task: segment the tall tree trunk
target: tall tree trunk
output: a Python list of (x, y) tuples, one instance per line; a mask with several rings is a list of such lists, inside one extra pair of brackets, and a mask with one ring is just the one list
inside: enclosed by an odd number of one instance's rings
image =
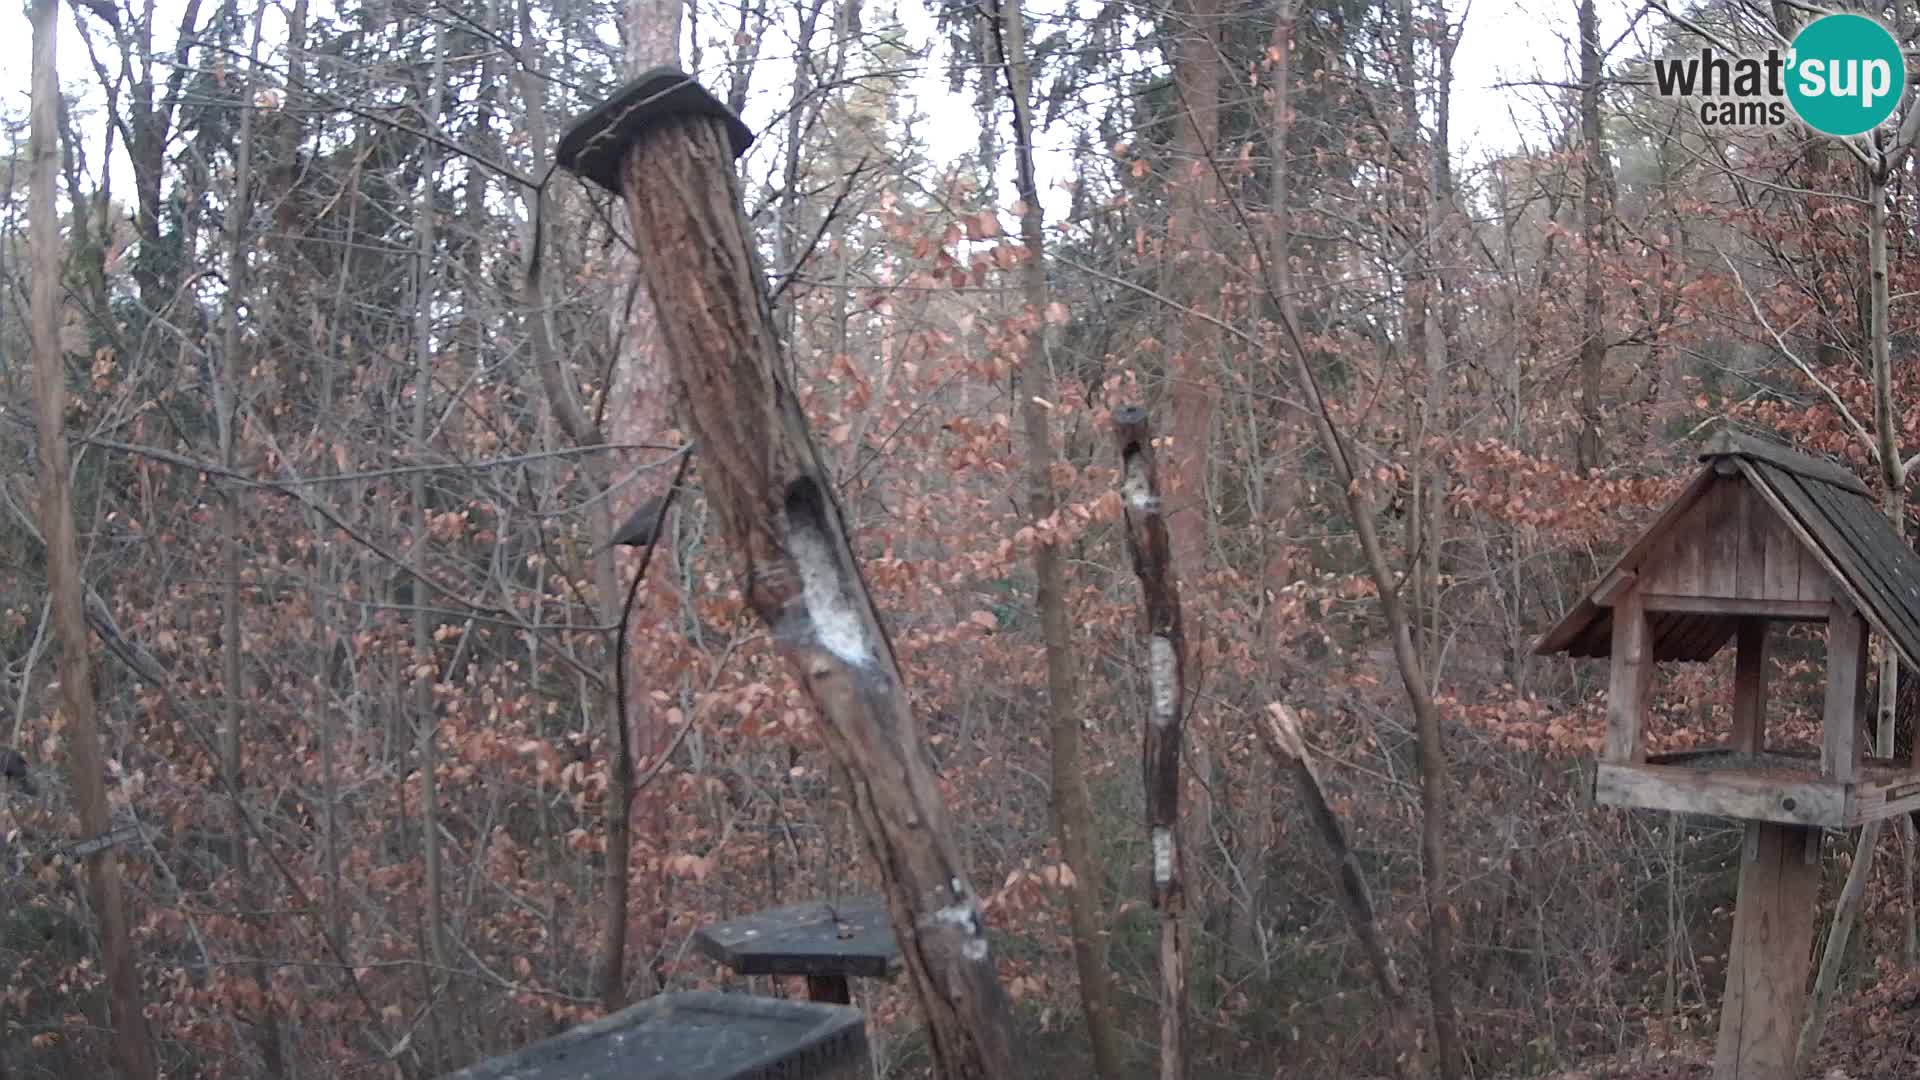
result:
[(1438, 1073), (1441, 1080), (1457, 1080), (1462, 1075), (1463, 1059), (1452, 995), (1454, 922), (1457, 916), (1449, 902), (1448, 854), (1445, 842), (1448, 770), (1438, 712), (1414, 638), (1414, 630), (1378, 532), (1367, 481), (1355, 466), (1350, 445), (1339, 427), (1313, 368), (1313, 355), (1289, 296), (1269, 287), (1269, 300), (1278, 311), (1284, 338), (1282, 349), (1304, 399), (1303, 405), (1345, 501), (1387, 628), (1397, 668), (1415, 720), (1420, 775), (1422, 884), (1427, 917), (1427, 981), (1433, 1016)]
[(1071, 937), (1095, 1076), (1115, 1080), (1122, 1075), (1112, 1018), (1098, 891), (1103, 877), (1091, 851), (1092, 816), (1086, 783), (1078, 685), (1061, 544), (1047, 537), (1048, 522), (1059, 509), (1052, 479), (1055, 455), (1047, 408), (1041, 399), (1056, 397), (1048, 348), (1049, 292), (1042, 207), (1035, 175), (1029, 65), (1022, 0), (1004, 0), (999, 6), (999, 32), (1012, 115), (1017, 187), (1021, 201), (1021, 234), (1028, 256), (1020, 272), (1027, 332), (1026, 349), (1012, 381), (1011, 394), (1019, 403), (1027, 448), (1025, 471), (1029, 520), (1043, 537), (1034, 547), (1037, 600), (1044, 638), (1050, 711), (1053, 817), (1062, 852), (1073, 879), (1067, 890)]
[[(33, 351), (41, 531), (46, 543), (47, 581), (60, 656), (58, 665), (66, 725), (70, 782), (83, 839), (101, 836), (112, 827), (104, 780), (104, 761), (94, 695), (65, 438), (65, 363), (60, 343), (59, 304), (62, 269), (56, 205), (59, 93), (56, 68), (57, 0), (34, 0), (31, 10), (33, 52), (29, 152), (30, 327)], [(109, 987), (112, 1058), (123, 1080), (153, 1080), (156, 1068), (144, 1016), (115, 847), (104, 843), (84, 859), (88, 902), (98, 923), (103, 965)]]
[(1583, 181), (1582, 212), (1585, 265), (1582, 299), (1579, 399), (1579, 430), (1576, 448), (1576, 467), (1583, 471), (1602, 466), (1601, 397), (1606, 354), (1604, 298), (1601, 265), (1611, 172), (1604, 143), (1601, 117), (1602, 57), (1600, 51), (1595, 0), (1580, 0), (1578, 11), (1581, 76), (1580, 111), (1583, 148)]
[[(637, 947), (645, 958), (659, 954), (668, 930), (668, 884), (662, 869), (668, 839), (666, 786), (634, 792), (635, 776), (669, 748), (670, 733), (652, 704), (648, 674), (662, 667), (652, 652), (656, 636), (648, 631), (658, 620), (658, 605), (647, 600), (657, 589), (648, 585), (636, 599), (626, 655), (616, 660), (625, 665), (626, 700), (607, 711), (610, 775), (607, 796), (608, 850), (604, 883), (608, 919), (595, 977), (595, 994), (609, 1011), (624, 1003), (626, 974), (627, 912), (635, 907), (646, 913), (647, 929)], [(614, 280), (633, 284), (623, 287), (624, 306), (616, 309), (615, 340), (619, 343), (609, 388), (609, 408), (605, 430), (612, 442), (663, 444), (672, 426), (673, 390), (650, 295), (639, 284), (639, 269), (631, 245), (618, 248)], [(626, 0), (624, 10), (625, 61), (629, 77), (656, 66), (679, 63), (683, 0)], [(645, 501), (668, 495), (671, 472), (650, 468), (605, 499), (612, 522), (623, 521)], [(643, 894), (636, 905), (628, 894), (635, 835), (644, 839)], [(617, 588), (601, 600), (615, 622), (626, 590)], [(659, 973), (650, 962), (645, 969), (645, 994), (659, 990)], [(630, 224), (617, 214), (615, 227), (624, 231)], [(671, 523), (662, 519), (657, 529), (664, 537)]]
[[(1214, 369), (1220, 354), (1216, 327), (1205, 315), (1220, 306), (1223, 283), (1206, 217), (1222, 208), (1221, 188), (1212, 158), (1219, 139), (1222, 63), (1218, 38), (1223, 21), (1221, 0), (1175, 0), (1172, 14), (1179, 24), (1172, 52), (1177, 104), (1175, 174), (1178, 187), (1169, 228), (1166, 264), (1176, 283), (1170, 293), (1187, 305), (1170, 361), (1173, 494), (1167, 520), (1175, 575), (1190, 585), (1188, 614), (1193, 629), (1183, 637), (1184, 675), (1197, 690), (1207, 677), (1200, 646), (1204, 638), (1210, 507), (1207, 467), (1216, 400)], [(1205, 851), (1213, 820), (1211, 760), (1206, 748), (1204, 717), (1195, 714), (1185, 756), (1193, 777), (1192, 798), (1182, 823), (1187, 879), (1185, 892), (1190, 920), (1212, 909), (1212, 897), (1199, 855)]]
[[(427, 610), (425, 590), (416, 584), (411, 618), (412, 662), (408, 674), (413, 689), (413, 725), (421, 783), (421, 822), (427, 896), (426, 929), (429, 956), (436, 970), (428, 981), (437, 998), (441, 981), (451, 982), (451, 959), (447, 936), (443, 861), (439, 822), (436, 682), (447, 676), (436, 666), (432, 621)], [(436, 354), (432, 312), (436, 291), (438, 261), (434, 178), (439, 156), (435, 144), (425, 143), (414, 221), (416, 241), (412, 436), (415, 454), (426, 459)], [(416, 582), (427, 576), (426, 553), (431, 543), (430, 508), (424, 473), (415, 471), (409, 480), (414, 532), (407, 557)], [(435, 33), (430, 85), (422, 123), (424, 130), (437, 131), (445, 88), (446, 37), (444, 27)], [(428, 1060), (446, 1056), (453, 1047), (441, 1037), (440, 1010), (428, 1006), (428, 1031), (435, 1035)]]
[[(241, 546), (244, 534), (239, 487), (228, 486), (223, 496), (222, 645), (223, 723), (221, 733), (221, 763), (234, 801), (231, 840), (235, 869), (248, 909), (264, 908), (253, 886), (243, 800), (247, 786), (243, 757), (243, 718), (246, 693), (241, 616)], [(249, 294), (248, 227), (252, 210), (254, 109), (241, 108), (235, 150), (234, 178), (225, 217), (227, 259), (216, 417), (220, 464), (231, 473), (238, 466), (237, 433), (241, 410), (241, 309)], [(285, 1070), (271, 989), (272, 971), (264, 962), (252, 970), (262, 992), (256, 1031), (268, 1076), (281, 1076)], [(257, 67), (262, 20), (255, 19), (246, 77), (239, 81), (238, 97), (248, 101)], [(253, 952), (266, 956), (264, 918), (246, 919), (255, 938)]]
[[(1268, 169), (1268, 211), (1259, 255), (1268, 287), (1281, 296), (1292, 290), (1289, 259), (1292, 248), (1289, 151), (1291, 131), (1294, 40), (1299, 0), (1282, 0), (1276, 6), (1268, 44), (1269, 74), (1267, 133), (1270, 161)], [(1268, 961), (1262, 919), (1268, 879), (1267, 855), (1274, 843), (1274, 794), (1270, 776), (1262, 769), (1248, 769), (1249, 806), (1237, 850), (1243, 892), (1228, 931), (1232, 956), (1245, 967), (1257, 952), (1263, 967)], [(1290, 470), (1279, 470), (1272, 477), (1255, 476), (1262, 489), (1260, 502), (1271, 543), (1284, 543), (1285, 529), (1298, 498), (1298, 482)], [(1289, 458), (1305, 435), (1290, 412), (1272, 416), (1268, 427), (1274, 442), (1270, 455)], [(1294, 578), (1293, 561), (1285, 551), (1269, 551), (1263, 569), (1265, 593), (1278, 598)], [(1285, 630), (1278, 605), (1270, 605), (1261, 624), (1260, 642), (1270, 658), (1284, 655), (1281, 638)], [(1270, 664), (1269, 678), (1282, 680), (1277, 664)]]
[[(1894, 142), (1878, 154), (1879, 160), (1868, 167), (1868, 256), (1869, 282), (1868, 339), (1874, 400), (1874, 455), (1881, 467), (1882, 509), (1898, 535), (1905, 536), (1907, 466), (1899, 456), (1900, 421), (1893, 396), (1889, 319), (1888, 190), (1892, 173), (1912, 146), (1920, 104), (1912, 104)], [(1817, 1048), (1877, 851), (1881, 822), (1876, 820), (1861, 827), (1851, 866), (1828, 933), (1797, 1050), (1796, 1065), (1804, 1072)], [(1897, 653), (1888, 647), (1882, 661), (1876, 744), (1881, 757), (1892, 757), (1899, 670)]]

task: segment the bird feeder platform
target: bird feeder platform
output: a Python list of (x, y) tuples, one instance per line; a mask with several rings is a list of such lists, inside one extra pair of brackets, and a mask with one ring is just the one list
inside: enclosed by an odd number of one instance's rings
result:
[(863, 1080), (871, 1070), (864, 1018), (858, 1011), (840, 1006), (713, 992), (663, 994), (503, 1057), (494, 1058), (441, 1078), (447, 1080), (797, 1080)]
[[(1867, 666), (1872, 633), (1909, 670), (1920, 669), (1920, 560), (1877, 507), (1866, 485), (1842, 465), (1725, 430), (1705, 447), (1702, 470), (1611, 570), (1536, 646), (1538, 654), (1610, 658), (1606, 747), (1595, 771), (1594, 800), (1604, 805), (1743, 819), (1746, 831), (1714, 1080), (1790, 1080), (1806, 999), (1823, 829), (1852, 827), (1920, 808), (1920, 758), (1898, 761), (1865, 756)], [(1658, 661), (1708, 661), (1731, 641), (1735, 646), (1731, 736), (1723, 745), (1679, 753), (1649, 754), (1643, 734), (1652, 669)], [(1827, 680), (1817, 753), (1767, 745), (1767, 636), (1772, 623), (1824, 623)]]
[(900, 953), (884, 903), (873, 896), (791, 904), (709, 926), (695, 933), (694, 943), (702, 952), (738, 974), (804, 976), (811, 1000), (841, 1004), (850, 1002), (849, 977), (892, 978), (901, 968)]

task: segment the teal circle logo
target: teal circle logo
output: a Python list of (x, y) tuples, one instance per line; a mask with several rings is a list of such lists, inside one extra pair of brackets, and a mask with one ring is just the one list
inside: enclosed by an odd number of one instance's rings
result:
[(1829, 14), (1809, 22), (1795, 36), (1788, 62), (1787, 96), (1793, 109), (1807, 125), (1825, 134), (1844, 137), (1862, 134), (1885, 122), (1895, 111), (1906, 88), (1906, 64), (1896, 39), (1881, 23), (1860, 14)]

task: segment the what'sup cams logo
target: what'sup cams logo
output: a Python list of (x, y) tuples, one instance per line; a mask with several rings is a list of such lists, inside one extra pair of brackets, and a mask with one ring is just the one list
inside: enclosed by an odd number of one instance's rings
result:
[(1906, 88), (1907, 66), (1895, 36), (1873, 18), (1850, 13), (1825, 15), (1808, 23), (1796, 34), (1786, 51), (1771, 47), (1760, 57), (1728, 57), (1707, 46), (1697, 54), (1658, 58), (1653, 61), (1655, 87), (1660, 97), (1687, 101), (1703, 126), (1720, 129), (1784, 127), (1794, 115), (1814, 130), (1836, 137), (1855, 136), (1871, 130), (1893, 115)]

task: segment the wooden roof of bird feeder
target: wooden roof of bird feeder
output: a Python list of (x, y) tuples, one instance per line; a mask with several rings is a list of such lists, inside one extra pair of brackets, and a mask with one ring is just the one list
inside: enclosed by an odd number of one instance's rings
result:
[[(1865, 483), (1840, 466), (1765, 441), (1722, 431), (1702, 452), (1703, 468), (1603, 579), (1537, 644), (1537, 653), (1610, 658), (1608, 729), (1604, 752), (1595, 772), (1595, 801), (1609, 805), (1745, 819), (1746, 830), (1714, 1073), (1715, 1080), (1793, 1080), (1796, 1043), (1806, 1012), (1805, 988), (1820, 881), (1819, 846), (1823, 828), (1861, 824), (1920, 807), (1920, 759), (1903, 762), (1865, 758), (1861, 737), (1869, 634), (1875, 631), (1910, 669), (1920, 666), (1920, 561), (1878, 510)], [(1731, 739), (1722, 747), (1649, 756), (1642, 733), (1651, 669), (1658, 660), (1708, 660), (1730, 641), (1736, 643)], [(1825, 623), (1827, 684), (1818, 755), (1768, 748), (1766, 716), (1766, 630), (1773, 620)]]
[(871, 1071), (864, 1019), (858, 1011), (841, 1006), (712, 992), (685, 992), (656, 996), (594, 1022), (446, 1076), (443, 1080), (768, 1080), (863, 1080)]
[[(1702, 470), (1611, 570), (1538, 644), (1536, 653), (1611, 658), (1607, 741), (1596, 776), (1596, 797), (1601, 803), (1812, 826), (1846, 827), (1920, 807), (1920, 763), (1867, 758), (1860, 735), (1868, 632), (1876, 632), (1910, 669), (1920, 669), (1920, 561), (1876, 506), (1865, 483), (1838, 464), (1797, 453), (1776, 443), (1722, 431), (1704, 449)], [(1649, 756), (1641, 732), (1651, 665), (1657, 661), (1710, 659), (1731, 640), (1737, 643), (1732, 741), (1723, 747)], [(1768, 750), (1765, 729), (1765, 630), (1771, 621), (1824, 622), (1827, 626), (1827, 691), (1819, 756)]]

